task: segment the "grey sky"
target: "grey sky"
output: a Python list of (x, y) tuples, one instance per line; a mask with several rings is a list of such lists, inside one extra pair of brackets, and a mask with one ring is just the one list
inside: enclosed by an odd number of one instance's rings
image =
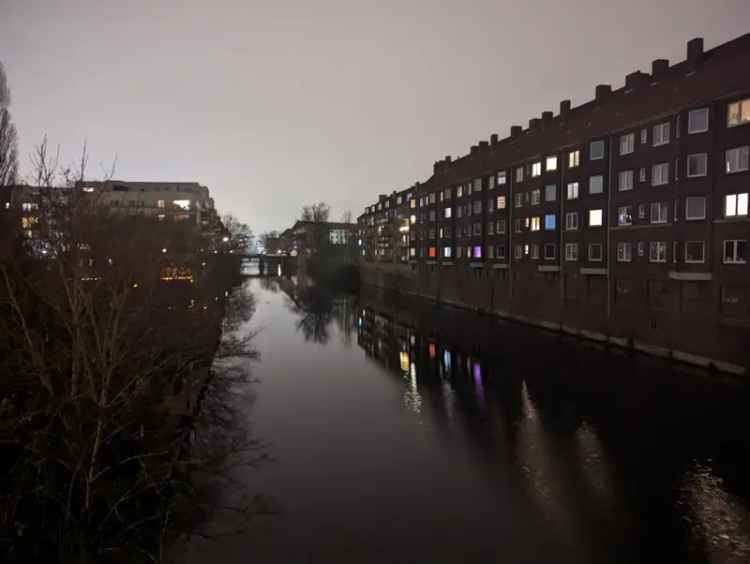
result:
[(637, 69), (649, 70), (652, 58), (683, 59), (688, 38), (704, 36), (707, 49), (749, 31), (749, 0), (634, 0), (626, 3), (595, 0), (505, 0), (466, 2), (320, 0), (316, 1), (188, 0), (0, 0), (0, 59), (5, 63), (13, 96), (11, 107), (21, 139), (22, 170), (28, 170), (28, 153), (46, 131), (52, 144), (61, 144), (66, 162), (73, 159), (83, 139), (89, 140), (94, 174), (117, 152), (119, 159), (117, 178), (136, 180), (187, 180), (208, 185), (220, 210), (234, 212), (257, 232), (288, 226), (306, 203), (324, 199), (333, 206), (335, 219), (348, 208), (356, 215), (379, 194), (399, 189), (430, 175), (432, 163), (443, 156), (465, 154), (473, 143), (496, 132), (505, 137), (510, 126), (558, 107), (559, 100), (571, 97), (575, 106), (591, 98), (596, 83), (623, 84), (625, 74)]

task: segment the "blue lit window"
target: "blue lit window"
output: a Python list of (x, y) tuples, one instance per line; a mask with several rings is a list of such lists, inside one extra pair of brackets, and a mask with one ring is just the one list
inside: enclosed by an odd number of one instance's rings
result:
[(555, 230), (556, 228), (556, 215), (554, 214), (546, 214), (545, 217), (545, 230)]

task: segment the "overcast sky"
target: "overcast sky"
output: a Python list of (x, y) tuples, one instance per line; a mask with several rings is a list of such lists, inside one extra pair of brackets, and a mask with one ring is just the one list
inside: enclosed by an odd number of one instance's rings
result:
[(29, 150), (47, 133), (52, 144), (60, 144), (66, 161), (72, 161), (86, 138), (92, 154), (92, 175), (102, 175), (100, 166), (118, 155), (117, 178), (133, 180), (196, 181), (208, 186), (221, 212), (232, 211), (259, 232), (289, 226), (304, 204), (322, 200), (332, 204), (334, 220), (349, 208), (356, 216), (379, 195), (429, 177), (435, 159), (467, 153), (471, 145), (497, 131), (503, 138), (513, 123), (523, 124), (570, 97), (575, 107), (591, 98), (598, 82), (620, 87), (629, 71), (649, 69), (653, 58), (684, 59), (686, 40), (702, 35), (707, 49), (750, 31), (750, 0), (596, 0), (394, 1), (320, 0), (259, 2), (251, 0), (0, 0), (0, 59), (5, 64), (13, 96), (11, 108), (20, 136), (23, 172), (28, 172)]

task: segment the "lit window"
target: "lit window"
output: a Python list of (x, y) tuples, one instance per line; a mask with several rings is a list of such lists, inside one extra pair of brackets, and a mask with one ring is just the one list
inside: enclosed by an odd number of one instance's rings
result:
[(748, 170), (750, 165), (750, 146), (743, 146), (727, 150), (726, 153), (726, 172), (729, 174)]
[(557, 156), (550, 156), (546, 158), (546, 160), (545, 167), (546, 171), (553, 171), (557, 170), (558, 162)]
[(415, 209), (417, 206), (417, 202), (416, 198), (412, 198), (410, 201), (410, 207), (411, 209)]
[(685, 263), (701, 263), (705, 262), (705, 241), (687, 241), (685, 244)]
[(588, 247), (588, 261), (601, 262), (602, 260), (602, 244), (590, 244)]
[(622, 206), (618, 208), (618, 226), (627, 226), (632, 225), (632, 206)]
[(603, 192), (603, 175), (597, 175), (589, 178), (589, 194), (599, 194)]
[(505, 171), (501, 171), (496, 173), (496, 184), (499, 186), (505, 185), (507, 182), (507, 174)]
[(84, 186), (82, 189), (82, 191), (87, 193), (91, 193), (95, 191), (95, 188), (92, 186)]
[(158, 200), (157, 203), (157, 207), (160, 208), (165, 208), (165, 201), (163, 200)]
[(668, 204), (665, 202), (655, 202), (651, 204), (650, 210), (651, 214), (650, 217), (650, 222), (653, 224), (666, 223), (668, 220)]
[(589, 212), (589, 226), (593, 227), (602, 226), (603, 216), (603, 209), (590, 209)]
[(634, 150), (635, 137), (634, 133), (630, 133), (620, 137), (620, 155), (626, 155), (632, 153)]
[(643, 145), (647, 143), (648, 134), (648, 130), (645, 128), (643, 128), (640, 133), (640, 143)]
[(633, 189), (633, 170), (626, 170), (624, 171), (620, 171), (618, 177), (618, 187), (619, 191), (628, 191)]
[(556, 228), (556, 215), (554, 214), (545, 214), (545, 230), (555, 230)]
[(702, 196), (688, 196), (686, 199), (686, 207), (685, 220), (702, 220), (706, 218), (706, 199)]
[(632, 262), (632, 242), (617, 242), (617, 262)]
[(451, 218), (452, 216), (452, 208), (450, 207), (446, 207), (444, 210), (444, 217), (447, 218)]
[(551, 201), (555, 201), (556, 199), (556, 185), (549, 185), (545, 186), (545, 201), (549, 202)]
[(690, 110), (688, 117), (688, 134), (693, 134), (708, 131), (708, 127), (709, 115), (708, 108), (701, 108), (701, 109)]
[(541, 222), (541, 218), (537, 216), (531, 218), (531, 231), (539, 231), (540, 229)]
[(746, 261), (746, 240), (724, 240), (724, 251), (723, 262), (730, 264), (744, 264)]
[(505, 209), (506, 207), (506, 196), (498, 196), (497, 199), (497, 209)]
[(667, 258), (667, 243), (663, 241), (659, 241), (655, 242), (649, 242), (649, 262), (661, 263), (666, 262)]
[(578, 261), (578, 243), (565, 243), (565, 261)]
[(578, 216), (578, 212), (567, 212), (566, 215), (566, 220), (565, 224), (566, 226), (566, 230), (571, 231), (577, 230), (579, 225)]
[(567, 184), (567, 200), (573, 200), (579, 197), (579, 182), (572, 182)]
[(428, 252), (428, 257), (431, 258), (436, 258), (437, 256), (437, 248), (435, 247), (429, 247)]
[(669, 162), (663, 163), (654, 164), (652, 168), (652, 175), (651, 182), (652, 186), (664, 185), (669, 182)]
[(748, 215), (748, 193), (740, 193), (738, 194), (729, 194), (725, 196), (725, 217), (745, 216)]
[(699, 177), (706, 176), (707, 172), (707, 153), (700, 153), (698, 154), (692, 154), (687, 156), (687, 177)]
[(748, 98), (728, 105), (728, 119), (727, 123), (728, 127), (733, 127), (745, 124), (750, 122), (750, 98)]
[(451, 258), (452, 256), (452, 247), (448, 246), (447, 246), (443, 248), (443, 257), (446, 258)]
[(415, 216), (413, 213), (410, 217), (410, 222), (412, 225), (416, 224), (417, 220), (416, 214)]
[(670, 122), (663, 122), (665, 123), (658, 124), (653, 127), (652, 146), (658, 146), (663, 145), (669, 143), (670, 139)]
[(173, 200), (173, 205), (180, 208), (184, 210), (189, 210), (190, 208), (190, 200)]
[(604, 140), (598, 140), (590, 142), (589, 151), (589, 160), (600, 160), (604, 158)]
[(568, 153), (568, 168), (574, 168), (580, 166), (580, 150), (576, 150)]
[(482, 246), (480, 245), (475, 245), (473, 248), (473, 258), (482, 258)]
[(542, 163), (540, 162), (536, 162), (532, 164), (531, 172), (531, 176), (533, 177), (537, 177), (541, 175), (542, 169)]

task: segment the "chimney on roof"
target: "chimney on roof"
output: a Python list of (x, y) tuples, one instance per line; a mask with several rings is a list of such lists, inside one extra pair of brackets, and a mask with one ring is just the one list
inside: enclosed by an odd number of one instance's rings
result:
[(452, 157), (449, 155), (447, 156), (445, 156), (444, 160), (446, 163), (450, 163), (452, 161)]
[(484, 151), (485, 151), (489, 148), (489, 144), (488, 141), (484, 140), (479, 142), (479, 150), (483, 152)]
[(498, 144), (498, 134), (494, 133), (493, 133), (490, 138), (490, 143), (493, 147), (494, 146)]
[(625, 84), (627, 89), (635, 88), (640, 85), (644, 83), (648, 77), (648, 75), (640, 71), (636, 71), (626, 75)]
[(553, 112), (551, 111), (543, 111), (541, 117), (542, 115), (542, 124), (545, 126), (549, 125), (552, 121), (553, 117)]
[(510, 134), (511, 138), (515, 138), (519, 136), (522, 132), (522, 126), (518, 125), (514, 125), (512, 126), (511, 127)]
[(560, 116), (564, 116), (570, 112), (571, 108), (571, 101), (569, 100), (564, 100), (560, 102)]
[(596, 86), (595, 91), (595, 99), (600, 102), (604, 100), (610, 96), (612, 92), (611, 85), (607, 84), (601, 84)]
[(478, 150), (478, 146), (476, 145), (472, 145), (470, 149), (470, 154), (472, 155), (476, 154)]
[(537, 128), (540, 122), (540, 118), (533, 118), (529, 120), (529, 130), (533, 130)]
[(666, 59), (657, 59), (652, 62), (652, 74), (654, 78), (655, 78), (665, 73), (669, 68), (669, 61)]
[(433, 173), (436, 174), (441, 170), (443, 163), (442, 161), (435, 161), (433, 165)]
[(704, 49), (704, 45), (703, 38), (698, 37), (688, 41), (687, 46), (687, 59), (689, 63), (693, 66), (699, 64), (703, 57)]

